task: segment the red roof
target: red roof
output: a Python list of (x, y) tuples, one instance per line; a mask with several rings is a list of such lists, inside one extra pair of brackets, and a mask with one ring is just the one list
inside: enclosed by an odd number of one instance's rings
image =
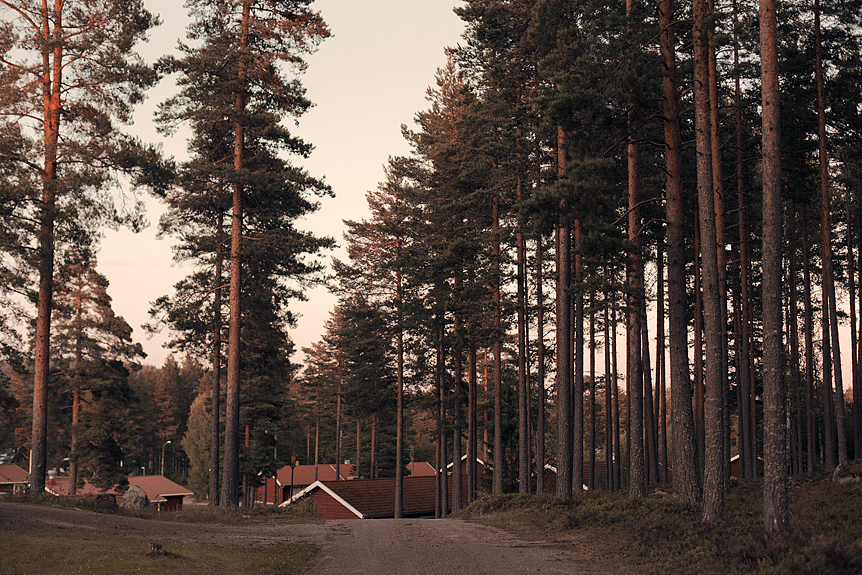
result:
[[(128, 478), (130, 486), (137, 485), (143, 489), (151, 503), (165, 502), (167, 497), (183, 497), (187, 495), (193, 495), (193, 493), (172, 481), (162, 476), (151, 475), (149, 476), (132, 476)], [(59, 476), (47, 481), (46, 490), (54, 495), (61, 496), (69, 496), (68, 484), (69, 476)], [(105, 494), (120, 495), (113, 489), (105, 491), (97, 488), (86, 480), (83, 485), (76, 490), (76, 495), (92, 495)]]
[[(295, 486), (300, 486), (309, 485), (315, 482), (315, 465), (311, 464), (307, 465), (296, 465), (293, 471), (293, 480), (291, 483), (291, 467), (287, 465), (278, 470), (277, 477), (279, 484), (283, 486), (288, 486), (292, 484)], [(317, 480), (322, 481), (337, 481), (335, 464), (319, 464)], [(339, 469), (342, 481), (349, 478), (353, 466), (350, 464), (340, 464)]]
[[(318, 481), (299, 493), (295, 498), (310, 494), (318, 490), (324, 492), (351, 512), (358, 518), (381, 518), (394, 517), (395, 478), (323, 482)], [(421, 476), (419, 477), (404, 477), (403, 482), (403, 516), (423, 516), (435, 514), (436, 476)], [(467, 479), (465, 475), (462, 479), (462, 505), (466, 505), (467, 493)], [(451, 500), (452, 477), (448, 475), (448, 491)]]
[(29, 483), (29, 474), (18, 466), (14, 464), (2, 464), (0, 467), (0, 484), (24, 484)]
[[(55, 496), (69, 496), (69, 491), (68, 485), (69, 483), (69, 476), (48, 477), (45, 487), (46, 491)], [(105, 491), (97, 488), (84, 479), (84, 483), (76, 489), (76, 495), (97, 495), (106, 494), (117, 495), (117, 492), (112, 489)]]
[(128, 478), (130, 486), (139, 486), (145, 491), (150, 502), (158, 502), (164, 498), (193, 495), (193, 493), (172, 481), (160, 475), (150, 475), (148, 476), (132, 476)]
[(425, 462), (416, 462), (407, 464), (406, 467), (410, 473), (409, 474), (410, 478), (411, 477), (434, 476), (436, 473), (433, 467), (429, 463)]

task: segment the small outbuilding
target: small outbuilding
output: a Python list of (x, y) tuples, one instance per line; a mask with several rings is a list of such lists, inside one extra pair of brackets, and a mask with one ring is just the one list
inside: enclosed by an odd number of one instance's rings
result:
[[(150, 504), (162, 511), (177, 511), (182, 508), (184, 496), (193, 496), (193, 492), (160, 475), (152, 475), (148, 476), (128, 476), (129, 486), (139, 486), (146, 494)], [(46, 491), (56, 496), (69, 496), (68, 484), (69, 478), (65, 475), (64, 476), (50, 477), (46, 483)], [(82, 486), (76, 490), (76, 495), (112, 495), (116, 497), (120, 494), (113, 489), (103, 491), (85, 480)]]
[[(287, 505), (304, 497), (309, 497), (314, 501), (318, 515), (325, 519), (357, 519), (390, 518), (394, 517), (395, 505), (395, 478), (390, 478), (343, 481), (318, 481), (310, 485), (282, 505)], [(433, 517), (435, 513), (436, 476), (422, 476), (418, 477), (404, 477), (403, 482), (403, 517)], [(467, 478), (465, 474), (462, 478), (462, 507), (467, 505)], [(452, 495), (452, 476), (449, 474), (447, 493)]]
[(182, 508), (184, 497), (193, 495), (193, 493), (165, 477), (158, 475), (151, 475), (149, 476), (132, 476), (128, 478), (130, 486), (137, 486), (143, 489), (146, 493), (151, 505), (155, 505), (160, 511), (177, 511)]
[(2, 464), (0, 467), (0, 493), (11, 493), (15, 494), (23, 492), (29, 485), (29, 474), (18, 466), (14, 464)]
[(346, 463), (337, 466), (333, 464), (318, 464), (315, 477), (315, 465), (311, 464), (305, 465), (296, 465), (293, 469), (288, 465), (278, 469), (276, 478), (270, 477), (266, 478), (263, 485), (255, 489), (255, 503), (273, 504), (273, 493), (275, 488), (275, 504), (279, 504), (289, 499), (316, 481), (332, 481), (352, 479), (353, 464)]

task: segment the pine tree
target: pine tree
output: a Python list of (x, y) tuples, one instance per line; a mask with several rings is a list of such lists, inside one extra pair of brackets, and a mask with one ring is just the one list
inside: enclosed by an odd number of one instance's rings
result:
[[(244, 309), (257, 311), (254, 305), (267, 303), (250, 323), (262, 326), (279, 317), (274, 326), (290, 320), (283, 307), (287, 302), (274, 294), (290, 296), (301, 293), (279, 282), (279, 277), (299, 277), (319, 269), (315, 263), (305, 263), (300, 254), (316, 252), (332, 243), (292, 228), (295, 219), (315, 208), (306, 195), (329, 193), (325, 185), (276, 155), (278, 149), (305, 157), (311, 149), (279, 122), (286, 117), (299, 117), (310, 105), (299, 82), (288, 74), (304, 70), (303, 55), (313, 51), (329, 32), (319, 15), (308, 8), (310, 1), (245, 0), (240, 3), (200, 0), (189, 3), (194, 18), (189, 37), (200, 42), (196, 48), (183, 47), (184, 59), (164, 61), (166, 69), (183, 72), (181, 95), (165, 103), (164, 121), (191, 121), (208, 144), (197, 148), (206, 163), (204, 179), (222, 195), (229, 185), (231, 224), (229, 326), (225, 458), (220, 505), (237, 506), (239, 473), (240, 371)], [(232, 163), (225, 165), (208, 154), (220, 147), (228, 148)], [(282, 367), (270, 366), (274, 377), (283, 376)], [(215, 133), (203, 132), (202, 126), (221, 126)], [(282, 357), (287, 350), (282, 343), (275, 357)], [(247, 234), (259, 241), (242, 244)], [(266, 259), (278, 254), (278, 259), (265, 263)], [(197, 97), (212, 90), (205, 98)], [(253, 339), (262, 342), (258, 333)]]
[(401, 518), (403, 511), (404, 433), (404, 338), (403, 255), (409, 236), (405, 221), (409, 214), (404, 198), (405, 187), (413, 185), (409, 176), (413, 162), (406, 158), (390, 158), (386, 173), (386, 181), (380, 183), (377, 190), (367, 193), (368, 204), (372, 214), (372, 220), (363, 222), (346, 221), (349, 262), (333, 261), (333, 267), (339, 279), (338, 292), (350, 297), (361, 296), (370, 298), (378, 307), (379, 312), (386, 317), (396, 342), (396, 397), (395, 518)]
[(662, 31), (660, 42), (664, 71), (662, 80), (665, 132), (666, 195), (669, 340), (672, 428), (672, 455), (674, 463), (673, 483), (683, 501), (693, 505), (700, 501), (700, 483), (698, 474), (691, 395), (686, 312), (686, 289), (682, 151), (677, 70), (674, 34), (674, 6), (671, 0), (664, 0), (659, 7), (659, 19)]
[[(15, 144), (6, 150), (6, 161), (34, 173), (28, 179), (33, 209), (26, 215), (39, 223), (32, 236), (23, 238), (37, 255), (32, 261), (38, 275), (33, 406), (31, 487), (34, 494), (42, 494), (45, 480), (49, 358), (55, 253), (67, 240), (63, 230), (74, 230), (91, 243), (99, 226), (112, 222), (139, 225), (139, 203), (128, 213), (117, 213), (108, 196), (99, 192), (113, 182), (113, 174), (121, 170), (133, 174), (133, 184), (155, 184), (154, 174), (162, 171), (155, 151), (120, 133), (114, 123), (129, 121), (133, 105), (143, 100), (143, 91), (154, 83), (157, 76), (132, 52), (135, 45), (157, 21), (137, 0), (119, 2), (114, 0), (41, 2), (4, 0), (0, 5), (8, 23), (3, 50), (5, 80), (0, 100), (3, 117), (2, 134), (11, 136)], [(144, 164), (157, 169), (146, 174), (135, 168)]]
[(760, 30), (763, 124), (763, 203), (764, 219), (763, 226), (764, 274), (764, 416), (764, 525), (768, 533), (785, 534), (789, 529), (789, 520), (787, 496), (787, 463), (783, 374), (782, 360), (781, 265), (782, 242), (781, 237), (781, 145), (779, 117), (779, 96), (776, 21), (776, 3), (772, 0), (760, 0)]
[(69, 249), (55, 279), (54, 305), (55, 309), (54, 330), (57, 336), (54, 352), (60, 361), (68, 363), (68, 381), (72, 395), (70, 447), (69, 493), (75, 494), (81, 466), (88, 467), (95, 482), (110, 487), (125, 480), (121, 464), (123, 451), (131, 441), (125, 416), (132, 408), (133, 394), (128, 382), (129, 368), (145, 355), (140, 344), (131, 341), (132, 330), (122, 317), (116, 316), (111, 307), (111, 297), (107, 294), (108, 280), (96, 271), (96, 262), (85, 253)]

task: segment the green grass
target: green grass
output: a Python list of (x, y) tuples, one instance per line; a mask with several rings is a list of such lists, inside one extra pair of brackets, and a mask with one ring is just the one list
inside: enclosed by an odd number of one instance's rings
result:
[(65, 531), (45, 531), (16, 534), (6, 531), (0, 541), (0, 575), (24, 575), (53, 573), (99, 575), (111, 575), (129, 573), (160, 575), (164, 573), (181, 573), (185, 575), (233, 575), (237, 573), (256, 575), (294, 574), (304, 572), (315, 551), (312, 547), (300, 545), (286, 545), (254, 549), (242, 547), (219, 547), (183, 544), (165, 544), (161, 555), (147, 555), (148, 543), (131, 539)]
[(646, 573), (732, 574), (737, 573), (777, 574), (832, 573), (862, 574), (862, 483), (839, 485), (831, 482), (831, 476), (824, 475), (811, 482), (801, 477), (791, 484), (789, 496), (791, 535), (786, 538), (767, 537), (762, 527), (762, 481), (750, 481), (742, 484), (726, 497), (726, 521), (711, 528), (700, 523), (700, 509), (683, 505), (674, 498), (653, 496), (642, 499), (633, 499), (624, 494), (589, 492), (565, 502), (528, 495), (508, 495), (482, 498), (455, 516), (476, 519), (533, 538), (553, 539), (557, 536), (577, 532), (587, 535), (605, 552), (626, 557), (629, 563)]

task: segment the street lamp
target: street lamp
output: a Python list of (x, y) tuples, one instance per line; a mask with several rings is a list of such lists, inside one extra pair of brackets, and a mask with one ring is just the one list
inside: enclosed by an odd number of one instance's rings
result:
[(297, 465), (297, 458), (296, 454), (292, 454), (290, 458), (291, 474), (291, 481), (289, 495), (289, 499), (292, 499), (293, 495), (294, 473), (295, 466)]
[(165, 450), (166, 446), (172, 443), (172, 442), (173, 441), (169, 440), (163, 445), (162, 449), (161, 468), (161, 475), (164, 476), (164, 468)]

